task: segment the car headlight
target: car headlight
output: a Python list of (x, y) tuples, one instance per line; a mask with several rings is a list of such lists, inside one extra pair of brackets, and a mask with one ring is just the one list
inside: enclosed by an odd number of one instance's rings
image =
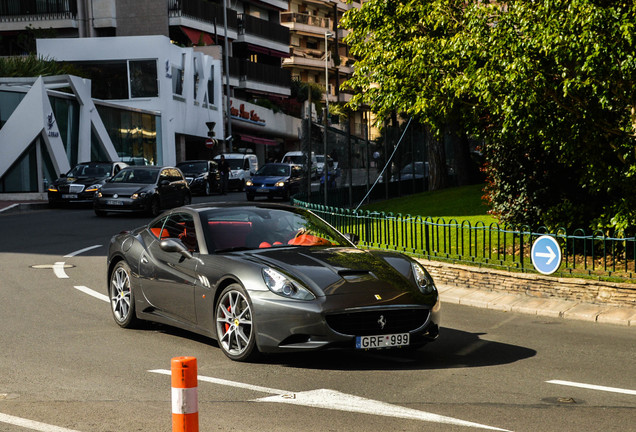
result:
[(141, 192), (139, 193), (135, 193), (131, 195), (131, 199), (135, 200), (136, 199), (144, 198), (147, 194), (147, 192)]
[(262, 271), (264, 281), (269, 290), (276, 294), (284, 297), (297, 299), (300, 300), (311, 300), (315, 299), (315, 295), (307, 289), (295, 283), (279, 272), (270, 268), (264, 268)]
[(429, 273), (418, 263), (414, 262), (410, 265), (412, 265), (412, 269), (415, 280), (418, 286), (422, 293), (427, 294), (434, 292), (436, 288), (433, 280)]
[(94, 184), (85, 189), (86, 192), (95, 192), (99, 189), (101, 185), (99, 184)]
[(285, 186), (285, 182), (284, 181), (280, 181), (276, 183), (275, 186), (278, 187), (283, 187)]
[(253, 182), (251, 180), (247, 180), (245, 184), (247, 186), (253, 186)]

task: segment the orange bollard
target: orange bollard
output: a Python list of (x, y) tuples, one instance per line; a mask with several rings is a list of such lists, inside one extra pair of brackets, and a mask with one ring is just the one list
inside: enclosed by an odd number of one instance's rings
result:
[(195, 357), (176, 357), (171, 360), (172, 413), (172, 432), (199, 432), (198, 414), (197, 361)]

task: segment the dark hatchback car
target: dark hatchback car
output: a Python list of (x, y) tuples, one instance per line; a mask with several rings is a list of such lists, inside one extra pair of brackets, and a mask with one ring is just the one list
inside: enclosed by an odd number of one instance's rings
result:
[(145, 212), (153, 216), (159, 215), (161, 210), (189, 204), (191, 200), (191, 194), (187, 183), (181, 171), (177, 167), (132, 166), (123, 169), (116, 175), (105, 182), (95, 195), (94, 202), (94, 210), (97, 216), (104, 216), (108, 212)]
[(294, 194), (300, 190), (302, 171), (301, 165), (295, 165), (284, 163), (268, 163), (259, 169), (246, 184), (245, 190), (247, 200), (252, 201), (257, 196), (265, 196), (271, 199), (275, 197), (280, 197), (287, 200)]
[(192, 192), (204, 195), (208, 195), (221, 192), (220, 181), (220, 173), (216, 162), (208, 160), (190, 160), (181, 162), (176, 165), (183, 173), (187, 181)]
[(63, 204), (76, 203), (89, 203), (93, 202), (94, 194), (106, 180), (116, 174), (122, 169), (128, 166), (125, 162), (112, 162), (106, 161), (104, 162), (86, 162), (77, 164), (74, 168), (53, 182), (48, 189), (48, 200), (51, 207)]

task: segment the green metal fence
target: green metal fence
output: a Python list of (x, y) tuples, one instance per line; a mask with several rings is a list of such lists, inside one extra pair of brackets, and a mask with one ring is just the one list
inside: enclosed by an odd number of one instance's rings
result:
[(551, 234), (545, 227), (533, 232), (527, 227), (501, 226), (495, 223), (488, 225), (481, 223), (472, 225), (467, 221), (458, 220), (356, 210), (313, 204), (293, 199), (294, 205), (310, 209), (342, 232), (356, 234), (359, 238), (361, 247), (376, 249), (389, 249), (428, 259), (448, 261), (503, 269), (511, 271), (535, 272), (530, 255), (533, 242), (541, 235), (550, 235), (557, 239), (562, 251), (562, 263), (555, 276), (573, 276), (632, 282), (636, 282), (635, 270), (636, 238), (612, 238), (599, 231), (588, 234), (579, 228), (570, 235), (563, 228)]

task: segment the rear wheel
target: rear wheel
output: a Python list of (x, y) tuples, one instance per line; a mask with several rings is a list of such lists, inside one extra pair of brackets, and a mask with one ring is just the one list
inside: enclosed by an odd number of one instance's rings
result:
[(125, 261), (119, 261), (116, 265), (111, 273), (109, 280), (109, 295), (113, 316), (117, 324), (124, 328), (133, 328), (139, 323), (135, 312), (134, 297), (131, 285), (131, 269)]
[(205, 183), (204, 194), (205, 196), (209, 196), (211, 192), (211, 187), (209, 181), (206, 181)]
[(253, 360), (258, 357), (259, 353), (255, 340), (255, 332), (253, 323), (252, 306), (247, 293), (243, 287), (238, 284), (232, 284), (225, 288), (221, 294), (216, 306), (216, 332), (219, 345), (226, 356), (235, 361), (248, 361)]

